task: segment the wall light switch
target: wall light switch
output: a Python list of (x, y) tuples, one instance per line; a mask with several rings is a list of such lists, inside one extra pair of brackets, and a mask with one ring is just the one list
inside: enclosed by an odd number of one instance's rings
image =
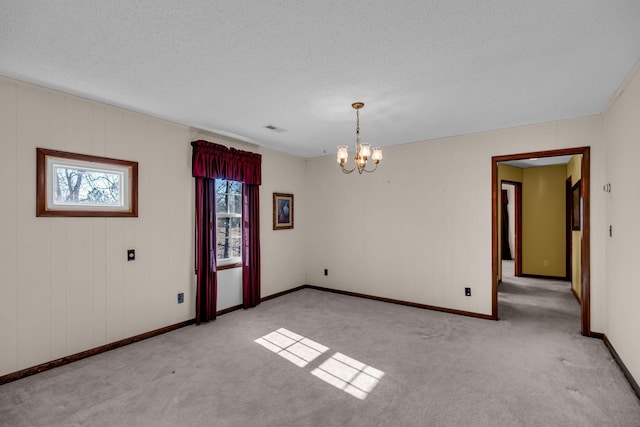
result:
[(129, 261), (131, 261), (135, 260), (135, 251), (134, 249), (131, 249), (127, 250), (127, 260)]

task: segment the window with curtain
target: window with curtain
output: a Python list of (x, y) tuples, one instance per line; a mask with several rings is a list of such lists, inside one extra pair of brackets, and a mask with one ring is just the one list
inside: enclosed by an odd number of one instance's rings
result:
[(242, 183), (237, 181), (222, 179), (215, 179), (216, 214), (216, 256), (218, 268), (241, 266), (242, 260)]
[[(261, 155), (228, 147), (202, 140), (193, 141), (192, 174), (195, 179), (195, 246), (196, 294), (196, 324), (216, 319), (217, 275), (219, 260), (219, 255), (237, 259), (242, 269), (242, 288), (243, 308), (254, 307), (260, 303), (260, 218), (259, 187), (261, 183)], [(240, 223), (239, 234), (237, 227)]]

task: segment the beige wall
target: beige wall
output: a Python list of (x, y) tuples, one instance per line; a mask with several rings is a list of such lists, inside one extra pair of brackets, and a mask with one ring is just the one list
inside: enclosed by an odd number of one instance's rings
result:
[[(386, 148), (383, 162), (376, 173), (364, 176), (340, 174), (333, 155), (308, 160), (308, 198), (307, 221), (314, 226), (308, 228), (307, 275), (309, 284), (483, 314), (491, 314), (492, 283), (491, 276), (491, 156), (574, 147), (591, 146), (593, 182), (603, 181), (604, 154), (600, 138), (601, 117), (585, 118), (422, 142)], [(595, 288), (603, 286), (604, 269), (602, 240), (604, 235), (592, 233), (592, 283)], [(592, 296), (592, 328), (602, 330), (605, 301), (597, 291)], [(597, 205), (592, 211), (592, 229), (601, 230), (604, 225), (603, 213)], [(592, 196), (593, 204), (603, 204), (601, 193)], [(464, 297), (464, 287), (472, 287), (472, 297)], [(329, 268), (329, 276), (322, 276), (323, 268)]]
[(522, 274), (558, 277), (566, 278), (566, 190), (565, 186), (566, 176), (566, 165), (554, 165), (523, 169), (522, 204), (523, 217), (522, 222)]
[[(311, 224), (308, 220), (308, 205), (306, 173), (306, 160), (267, 149), (261, 148), (263, 156), (263, 167), (262, 171), (263, 183), (260, 190), (261, 204), (261, 246), (262, 296), (272, 295), (307, 283), (306, 272), (306, 230)], [(294, 229), (274, 230), (272, 218), (273, 212), (272, 196), (274, 192), (294, 194)]]
[[(191, 140), (201, 138), (229, 145), (232, 141), (197, 132), (186, 127), (5, 78), (0, 78), (0, 174), (2, 207), (0, 219), (0, 376), (145, 332), (194, 318), (193, 236), (193, 179), (191, 175)], [(35, 147), (39, 147), (139, 161), (139, 218), (35, 218)], [(239, 143), (232, 143), (237, 147), (261, 153), (263, 157), (263, 183), (261, 190), (262, 295), (268, 295), (305, 283), (304, 256), (302, 252), (305, 223), (306, 160)], [(271, 194), (274, 190), (296, 193), (295, 230), (272, 232), (271, 227)], [(129, 247), (136, 249), (136, 262), (126, 262), (126, 251)], [(185, 304), (177, 304), (177, 292), (185, 292)]]
[[(606, 220), (600, 232), (605, 235), (606, 249), (606, 287), (607, 326), (605, 333), (636, 380), (640, 382), (640, 342), (638, 328), (640, 324), (640, 271), (638, 267), (640, 256), (640, 246), (638, 242), (640, 234), (640, 224), (638, 213), (640, 209), (640, 170), (637, 165), (640, 155), (640, 66), (635, 71), (624, 87), (619, 96), (605, 113), (603, 121), (603, 135), (607, 145), (606, 167), (607, 173), (606, 179), (594, 183), (592, 195), (597, 194), (604, 198), (607, 212)], [(611, 183), (611, 193), (602, 190), (606, 183)], [(613, 230), (612, 238), (608, 234), (609, 224)]]
[[(237, 146), (263, 153), (263, 185), (261, 189), (261, 225), (263, 296), (306, 283), (485, 314), (491, 313), (491, 156), (583, 146), (591, 146), (591, 330), (605, 332), (635, 377), (640, 379), (640, 345), (635, 327), (640, 323), (639, 294), (634, 266), (640, 254), (636, 242), (640, 225), (635, 214), (640, 207), (635, 184), (639, 179), (634, 154), (640, 154), (640, 78), (637, 73), (604, 115), (389, 147), (377, 173), (363, 176), (340, 174), (333, 156), (305, 160), (257, 147)], [(190, 141), (200, 137), (225, 144), (224, 138), (210, 137), (178, 125), (0, 77), (0, 175), (2, 208), (0, 212), (0, 375), (11, 372), (193, 317), (193, 181), (190, 175)], [(139, 161), (140, 165), (140, 217), (136, 219), (35, 218), (35, 150), (38, 146)], [(286, 231), (271, 231), (271, 193), (277, 191), (295, 193), (296, 229)], [(126, 263), (125, 250), (131, 247), (137, 249), (137, 261)], [(156, 189), (158, 184), (171, 190), (171, 203)], [(186, 303), (176, 304), (176, 292), (185, 291)], [(602, 192), (605, 182), (612, 182), (612, 193)], [(472, 297), (464, 297), (463, 287), (472, 287)], [(608, 224), (613, 224), (614, 237), (608, 238)]]

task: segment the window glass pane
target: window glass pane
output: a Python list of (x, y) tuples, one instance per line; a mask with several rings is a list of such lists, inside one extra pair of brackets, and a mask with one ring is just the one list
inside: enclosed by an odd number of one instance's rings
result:
[(224, 180), (215, 180), (217, 225), (216, 236), (216, 256), (219, 261), (228, 259), (241, 257), (242, 211), (242, 199), (241, 195), (242, 183), (234, 181)]
[(227, 184), (228, 181), (227, 180), (217, 179), (215, 181), (215, 188), (216, 194), (220, 193), (224, 193), (227, 191), (225, 191)]
[(229, 250), (230, 258), (237, 258), (241, 257), (241, 239), (239, 238), (233, 238), (229, 240)]
[(221, 260), (233, 258), (237, 258), (241, 257), (241, 239), (237, 238), (220, 238), (217, 242), (217, 259)]
[(122, 173), (97, 170), (71, 168), (63, 166), (54, 165), (54, 204), (84, 204), (100, 206), (118, 206), (122, 205), (121, 189), (122, 177)]
[(228, 194), (227, 199), (227, 212), (230, 213), (241, 214), (242, 212), (242, 208), (241, 195)]
[(242, 188), (242, 183), (237, 181), (230, 181), (231, 183), (231, 192), (233, 192), (235, 194), (241, 194)]
[[(222, 213), (227, 212), (227, 201), (228, 199), (225, 187), (220, 189), (218, 185), (216, 185), (216, 212), (218, 213)], [(218, 180), (216, 180), (217, 184)]]
[(241, 214), (242, 208), (241, 183), (239, 182), (224, 180), (216, 180), (216, 211), (218, 214), (225, 213), (234, 213)]

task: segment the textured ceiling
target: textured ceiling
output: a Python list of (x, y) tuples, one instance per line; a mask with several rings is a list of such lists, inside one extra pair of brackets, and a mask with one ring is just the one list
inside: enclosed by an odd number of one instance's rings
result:
[[(305, 157), (335, 153), (337, 144), (353, 146), (356, 116), (350, 105), (357, 100), (367, 104), (361, 112), (361, 130), (364, 141), (383, 146), (601, 113), (640, 58), (640, 1), (606, 0), (469, 0), (465, 1), (389, 0), (290, 0), (190, 0), (55, 1), (1, 0), (0, 29), (0, 75), (30, 82)], [(287, 130), (277, 133), (263, 126), (272, 125)]]

